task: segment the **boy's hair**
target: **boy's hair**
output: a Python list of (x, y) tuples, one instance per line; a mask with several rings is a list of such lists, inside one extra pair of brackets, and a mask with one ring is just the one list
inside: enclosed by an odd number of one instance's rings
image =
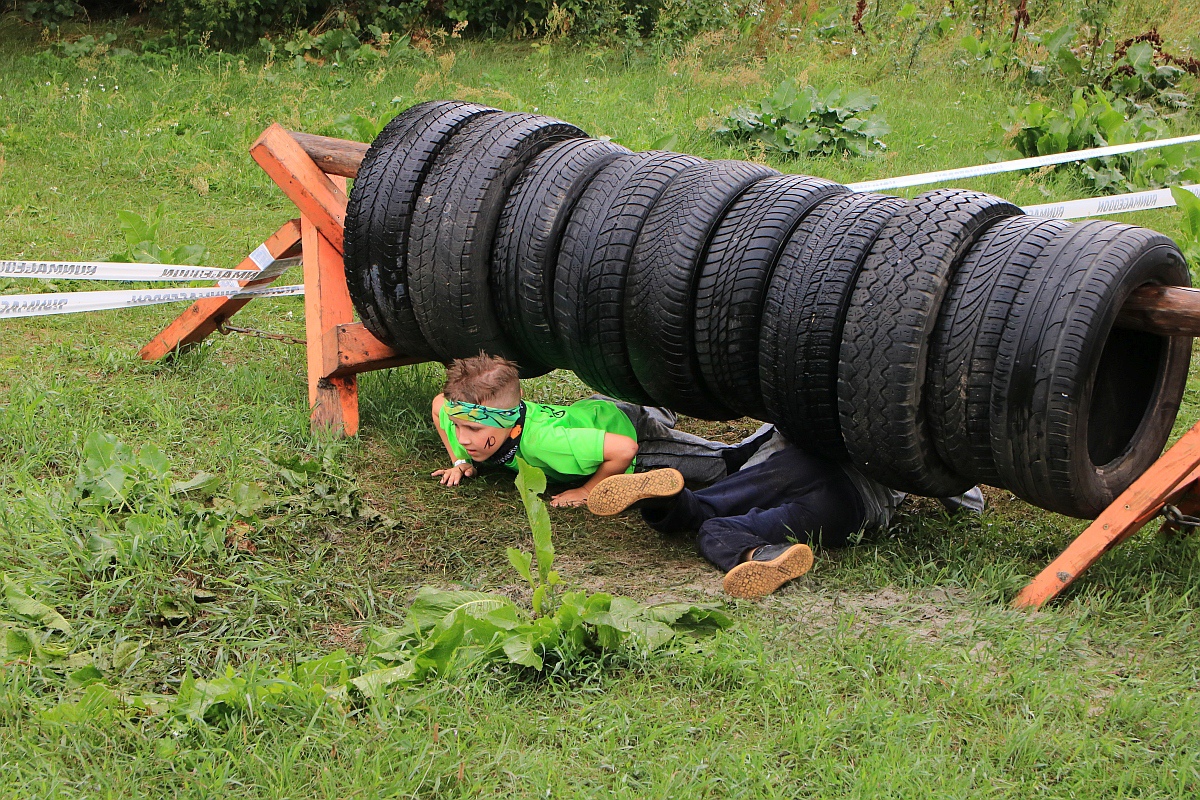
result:
[(483, 405), (491, 404), (497, 407), (515, 407), (522, 397), (517, 363), (504, 358), (481, 353), (477, 356), (453, 360), (446, 370), (446, 379), (443, 392), (447, 399)]

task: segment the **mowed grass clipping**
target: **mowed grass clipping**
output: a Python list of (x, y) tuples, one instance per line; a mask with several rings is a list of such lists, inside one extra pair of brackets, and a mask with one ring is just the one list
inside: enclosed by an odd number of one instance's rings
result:
[[(1200, 789), (1198, 538), (1156, 536), (1154, 524), (1107, 556), (1060, 599), (1035, 615), (1007, 609), (1006, 601), (1084, 526), (990, 490), (984, 517), (947, 517), (937, 503), (910, 499), (896, 525), (844, 551), (820, 552), (814, 572), (761, 603), (733, 603), (734, 630), (645, 660), (635, 653), (562, 675), (491, 671), (457, 682), (433, 681), (348, 712), (336, 705), (253, 707), (210, 725), (127, 713), (70, 678), (89, 663), (118, 694), (173, 693), (185, 677), (211, 678), (229, 669), (262, 681), (292, 664), (339, 649), (359, 650), (365, 625), (395, 624), (421, 584), (522, 593), (504, 548), (530, 546), (520, 500), (508, 476), (489, 476), (451, 492), (428, 477), (446, 459), (427, 413), (443, 374), (432, 364), (361, 376), (362, 434), (351, 441), (329, 442), (309, 434), (303, 348), (267, 340), (220, 335), (171, 363), (143, 364), (136, 350), (183, 308), (165, 307), (0, 322), (0, 572), (70, 622), (62, 654), (4, 659), (0, 671), (0, 797), (454, 797), (479, 796), (776, 797), (1194, 797)], [(349, 114), (380, 121), (424, 98), (455, 97), (557, 116), (636, 149), (677, 134), (676, 149), (710, 158), (759, 158), (780, 169), (849, 181), (986, 162), (1023, 91), (955, 67), (954, 35), (926, 43), (910, 68), (911, 45), (799, 39), (759, 50), (731, 34), (708, 34), (668, 61), (580, 44), (463, 41), (377, 69), (265, 65), (260, 55), (195, 52), (154, 57), (61, 59), (40, 55), (35, 32), (8, 15), (0, 23), (0, 258), (91, 259), (124, 249), (115, 212), (168, 205), (159, 243), (206, 245), (208, 266), (233, 266), (295, 211), (246, 153), (266, 125), (350, 137)], [(71, 500), (86, 438), (98, 431), (166, 454), (176, 481), (211, 472), (221, 498), (256, 490), (274, 503), (218, 542), (200, 542), (161, 506), (147, 505), (142, 549), (121, 568), (95, 568), (88, 543), (107, 520)], [(758, 100), (787, 76), (819, 86), (865, 86), (881, 97), (890, 150), (879, 158), (778, 161), (710, 136), (712, 121), (735, 105)], [(631, 516), (599, 521), (580, 509), (552, 512), (558, 567), (567, 584), (650, 599), (719, 600), (720, 577), (685, 539), (662, 539)], [(1004, 175), (966, 183), (1025, 204), (1084, 196), (1083, 187), (1062, 176)], [(1158, 21), (1169, 40), (1194, 34), (1195, 4), (1142, 1), (1120, 11), (1131, 33)], [(236, 324), (303, 337), (303, 301), (254, 300)], [(555, 373), (525, 385), (534, 399), (567, 402), (589, 393), (571, 374)], [(755, 427), (747, 421), (687, 424), (698, 433), (733, 440)], [(102, 284), (9, 281), (0, 292), (114, 288)], [(1178, 214), (1167, 209), (1121, 218), (1176, 234)], [(1176, 434), (1200, 418), (1196, 381), (1191, 381)], [(286, 467), (317, 458), (318, 477), (297, 482)], [(39, 627), (5, 610), (2, 635)], [(1194, 114), (1180, 133), (1200, 130)]]

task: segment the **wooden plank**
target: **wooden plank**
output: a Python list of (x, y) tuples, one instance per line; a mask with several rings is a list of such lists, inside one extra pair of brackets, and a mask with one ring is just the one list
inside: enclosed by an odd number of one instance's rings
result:
[(339, 254), (343, 253), (344, 224), (347, 200), (344, 179), (327, 176), (284, 128), (276, 123), (267, 128), (251, 148), (250, 153), (255, 160)]
[(326, 174), (352, 178), (356, 177), (360, 165), (368, 149), (369, 145), (358, 142), (291, 131), (290, 135), (296, 140), (309, 156)]
[(327, 360), (337, 358), (336, 353), (327, 353), (325, 349), (330, 340), (325, 335), (340, 325), (353, 321), (353, 310), (343, 270), (342, 255), (320, 231), (314, 222), (305, 217), (301, 218), (304, 257), (307, 366), (312, 427), (314, 431), (325, 431), (340, 436), (352, 436), (357, 433), (359, 421), (356, 378), (353, 374), (326, 378), (324, 366)]
[(1168, 286), (1143, 286), (1132, 293), (1121, 310), (1116, 322), (1116, 326), (1169, 336), (1200, 336), (1200, 289)]
[[(144, 360), (153, 361), (195, 345), (214, 332), (222, 322), (226, 321), (249, 302), (251, 298), (235, 299), (216, 297), (197, 300), (141, 349), (139, 355)], [(276, 259), (292, 257), (300, 254), (301, 233), (299, 220), (291, 220), (268, 238), (262, 245)], [(248, 255), (236, 268), (253, 273), (259, 271), (259, 265)], [(268, 285), (278, 278), (274, 277), (265, 280), (244, 280), (238, 282), (241, 287)]]
[[(1183, 515), (1194, 516), (1200, 514), (1200, 470), (1195, 470), (1183, 483), (1183, 489), (1177, 499), (1168, 502), (1178, 508)], [(1165, 520), (1159, 528), (1159, 535), (1171, 535), (1190, 529), (1178, 527)]]
[(1163, 505), (1177, 499), (1195, 483), (1195, 474), (1200, 464), (1200, 422), (1186, 433), (1122, 494), (1052, 562), (1027, 585), (1012, 602), (1013, 607), (1036, 608), (1057, 595), (1106, 552), (1135, 533), (1158, 514)]
[(340, 377), (378, 369), (422, 363), (425, 359), (408, 356), (380, 341), (360, 323), (340, 324), (325, 332), (322, 350), (324, 360), (323, 377)]

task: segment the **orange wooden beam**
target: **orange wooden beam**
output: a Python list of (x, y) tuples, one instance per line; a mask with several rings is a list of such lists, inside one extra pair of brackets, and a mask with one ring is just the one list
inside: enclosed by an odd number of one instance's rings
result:
[[(222, 322), (226, 321), (249, 302), (251, 298), (234, 299), (218, 297), (197, 300), (141, 349), (139, 355), (143, 360), (154, 361), (198, 343), (215, 331)], [(299, 220), (290, 220), (262, 244), (275, 260), (298, 255), (301, 237)], [(248, 255), (236, 268), (251, 273), (259, 271), (259, 265)], [(238, 283), (242, 287), (267, 285), (276, 280), (276, 276), (263, 280), (246, 279)]]
[(347, 200), (344, 180), (332, 178), (324, 173), (297, 141), (281, 126), (276, 123), (267, 128), (250, 149), (253, 158), (333, 247), (339, 255), (344, 252), (344, 226)]
[(341, 377), (378, 369), (422, 363), (425, 359), (408, 356), (380, 341), (360, 323), (339, 324), (325, 331), (321, 348), (323, 359), (323, 378)]
[(1011, 603), (1017, 608), (1036, 608), (1057, 595), (1108, 551), (1135, 533), (1160, 513), (1163, 506), (1178, 499), (1195, 486), (1200, 466), (1200, 423), (1196, 423), (1137, 480), (1124, 492), (1053, 561), (1026, 586)]
[[(325, 335), (339, 326), (353, 321), (353, 309), (344, 275), (342, 255), (306, 216), (301, 218), (303, 242), (307, 365), (312, 426), (314, 430), (324, 430), (337, 435), (352, 436), (357, 434), (359, 420), (356, 378), (354, 374), (326, 377), (325, 363), (338, 360), (337, 352), (327, 352), (331, 340)], [(337, 345), (336, 335), (332, 340), (333, 347)]]

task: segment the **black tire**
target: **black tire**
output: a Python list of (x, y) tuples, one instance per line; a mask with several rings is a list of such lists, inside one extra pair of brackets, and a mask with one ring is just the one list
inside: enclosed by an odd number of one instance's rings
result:
[(497, 114), (497, 109), (454, 101), (433, 101), (415, 105), (393, 118), (374, 141), (363, 160), (349, 196), (346, 215), (344, 265), (351, 299), (364, 325), (373, 335), (411, 357), (432, 358), (437, 354), (424, 339), (413, 312), (407, 277), (407, 247), (413, 208), (422, 185), (438, 154), (465, 124), (485, 114)]
[(1154, 462), (1169, 436), (1186, 384), (1191, 348), (1191, 337), (1166, 337), (1113, 326), (1119, 311), (1133, 290), (1146, 284), (1189, 285), (1189, 270), (1175, 243), (1159, 233), (1116, 223), (1089, 222), (1061, 231), (1038, 258), (1014, 300), (997, 355), (992, 394), (992, 448), (1004, 486), (1025, 500), (1048, 510), (1083, 518), (1094, 518)]
[(732, 204), (712, 235), (708, 250), (699, 266), (695, 292), (695, 352), (700, 375), (711, 394), (740, 415), (763, 419), (767, 417), (760, 390), (758, 353), (764, 293), (786, 243), (803, 219), (826, 197), (849, 192), (844, 186), (824, 179), (798, 175), (781, 175), (756, 182)]
[(536, 359), (536, 354), (520, 352), (505, 336), (492, 303), (489, 273), (496, 229), (508, 193), (530, 161), (545, 149), (565, 139), (586, 137), (585, 133), (571, 124), (534, 114), (506, 114), (501, 118), (480, 120), (469, 124), (439, 156), (418, 198), (410, 235), (409, 266), (415, 315), (426, 340), (444, 361), (485, 352), (516, 360), (525, 378), (544, 373), (550, 368)]
[(871, 249), (858, 276), (844, 326), (840, 354), (838, 394), (840, 424), (848, 452), (855, 465), (868, 476), (893, 489), (934, 497), (953, 496), (971, 487), (972, 481), (954, 472), (939, 456), (925, 412), (924, 390), (930, 339), (953, 269), (978, 236), (994, 221), (1022, 213), (1018, 207), (992, 195), (962, 190), (936, 190), (920, 195), (890, 221)]
[(714, 161), (688, 167), (673, 180), (651, 210), (633, 251), (625, 294), (625, 324), (630, 363), (639, 382), (657, 404), (700, 418), (729, 419), (738, 415), (704, 386), (695, 352), (695, 317), (713, 310), (695, 307), (695, 287), (700, 265), (714, 233), (728, 208), (754, 183), (779, 173), (765, 166), (739, 161)]
[(760, 351), (760, 381), (765, 410), (785, 437), (833, 460), (848, 459), (841, 431), (837, 401), (838, 366), (843, 327), (857, 275), (872, 245), (891, 219), (905, 208), (905, 200), (868, 193), (858, 193), (826, 199), (807, 216), (787, 243), (766, 292), (761, 328)]
[(595, 174), (619, 155), (631, 153), (627, 148), (608, 142), (591, 139), (571, 139), (545, 150), (532, 161), (512, 190), (500, 219), (493, 262), (492, 289), (498, 315), (507, 335), (519, 349), (554, 367), (566, 367), (565, 355), (553, 328), (553, 285), (563, 230), (575, 204)]
[(1001, 485), (992, 453), (990, 434), (990, 409), (996, 353), (1014, 298), (1030, 268), (1055, 235), (1071, 226), (1066, 221), (1018, 215), (993, 225), (976, 241), (953, 276), (932, 338), (926, 392), (929, 420), (940, 456), (954, 471), (976, 483)]
[(579, 199), (564, 231), (555, 278), (554, 310), (557, 334), (570, 365), (580, 379), (601, 393), (631, 402), (648, 403), (652, 400), (641, 386), (630, 365), (625, 336), (624, 311), (626, 280), (633, 249), (651, 208), (673, 178), (682, 170), (705, 161), (695, 156), (653, 150), (619, 157), (597, 174)]

